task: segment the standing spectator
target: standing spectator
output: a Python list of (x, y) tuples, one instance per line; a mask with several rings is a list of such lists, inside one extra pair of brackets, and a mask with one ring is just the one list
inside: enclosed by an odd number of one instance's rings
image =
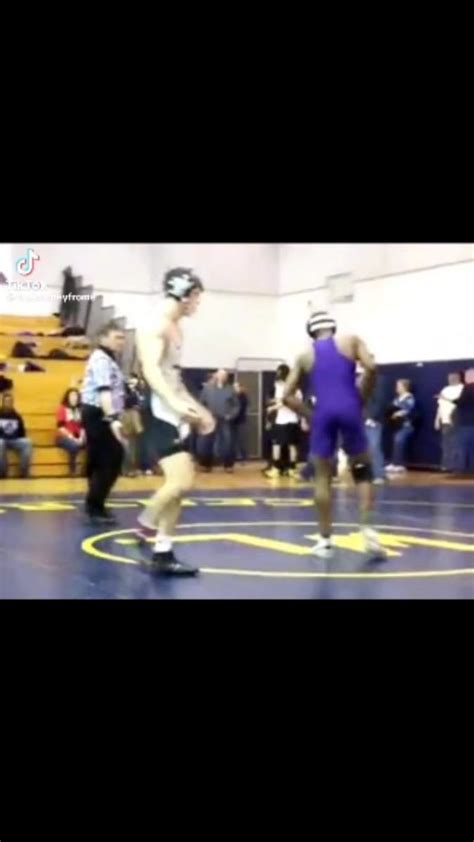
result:
[[(202, 435), (194, 424), (189, 435), (187, 446), (189, 451), (197, 462), (203, 469), (208, 470), (208, 468), (203, 464), (202, 459), (206, 457), (203, 456), (206, 450), (206, 445), (202, 440)], [(202, 394), (205, 388), (215, 383), (216, 372), (209, 372), (200, 387), (199, 394)], [(196, 397), (197, 395), (197, 387), (192, 388), (192, 394), (196, 390)]]
[(103, 326), (98, 335), (99, 344), (90, 357), (86, 367), (81, 395), (83, 404), (82, 416), (86, 434), (88, 491), (85, 502), (85, 509), (91, 525), (114, 525), (117, 519), (105, 510), (105, 503), (111, 490), (120, 474), (124, 455), (124, 440), (120, 418), (124, 408), (124, 379), (116, 358), (124, 349), (125, 335), (121, 327), (112, 320)]
[(237, 380), (234, 385), (234, 391), (236, 395), (239, 406), (238, 413), (235, 417), (232, 423), (233, 441), (234, 450), (236, 461), (247, 462), (246, 437), (247, 413), (248, 413), (249, 399), (245, 389)]
[(139, 438), (138, 445), (139, 463), (140, 471), (147, 476), (152, 476), (156, 472), (157, 462), (157, 458), (153, 442), (152, 426), (151, 399), (151, 394), (150, 389), (144, 378), (140, 374), (137, 390), (139, 405), (140, 420), (143, 431)]
[(395, 430), (393, 445), (392, 463), (387, 466), (387, 472), (396, 473), (406, 473), (406, 453), (407, 445), (413, 434), (414, 430), (414, 419), (416, 402), (411, 390), (411, 384), (409, 380), (405, 379), (399, 379), (396, 384), (396, 398), (392, 405), (389, 413), (390, 421)]
[(19, 413), (14, 409), (14, 399), (12, 393), (7, 393), (3, 395), (0, 411), (0, 478), (6, 478), (8, 473), (7, 450), (13, 450), (20, 454), (20, 476), (23, 478), (28, 478), (32, 453), (32, 442), (27, 436), (23, 419)]
[(139, 445), (144, 432), (140, 411), (140, 407), (142, 402), (142, 397), (140, 393), (139, 378), (137, 374), (132, 374), (125, 385), (125, 408), (122, 417), (123, 433), (126, 438), (127, 442), (124, 464), (124, 472), (130, 477), (136, 477), (139, 467)]
[(80, 395), (77, 389), (70, 387), (66, 392), (60, 405), (57, 411), (57, 430), (56, 444), (59, 448), (64, 449), (69, 455), (69, 466), (70, 476), (74, 477), (76, 473), (76, 463), (78, 454), (85, 446), (85, 432), (82, 424), (82, 420), (80, 404)]
[[(306, 418), (302, 416), (301, 421), (301, 431), (307, 441), (307, 460), (299, 474), (299, 479), (306, 482), (314, 481), (315, 475), (315, 460), (311, 456), (309, 449), (309, 437), (311, 426), (311, 421), (310, 417)], [(313, 412), (316, 404), (316, 400), (312, 395), (306, 399), (305, 403), (310, 411)]]
[(228, 384), (228, 374), (223, 368), (215, 373), (215, 382), (207, 383), (203, 389), (200, 400), (203, 405), (209, 410), (216, 420), (216, 427), (212, 434), (200, 436), (198, 443), (201, 464), (205, 470), (211, 470), (215, 461), (221, 461), (227, 473), (233, 472), (235, 460), (231, 425), (239, 411), (239, 402), (232, 386)]
[(444, 387), (440, 394), (438, 401), (438, 408), (435, 420), (435, 429), (441, 432), (442, 455), (441, 468), (442, 472), (454, 472), (457, 460), (456, 457), (457, 431), (454, 423), (454, 417), (456, 405), (453, 401), (460, 397), (463, 387), (464, 374), (461, 372), (453, 372), (448, 375), (448, 385)]
[(385, 385), (382, 376), (378, 375), (375, 387), (366, 404), (366, 417), (365, 426), (374, 477), (374, 484), (381, 485), (385, 483), (385, 475), (384, 456), (382, 446), (382, 435), (386, 409), (384, 396), (385, 392)]
[(464, 383), (460, 396), (452, 401), (456, 406), (456, 431), (458, 455), (456, 469), (459, 473), (474, 474), (474, 368), (465, 372)]
[[(277, 368), (274, 392), (274, 400), (267, 409), (267, 414), (275, 416), (273, 431), (272, 456), (272, 467), (264, 473), (267, 478), (273, 479), (283, 475), (284, 471), (282, 460), (282, 453), (284, 446), (289, 448), (289, 465), (287, 473), (289, 477), (297, 479), (298, 475), (296, 469), (300, 436), (299, 417), (295, 412), (283, 404), (282, 400), (286, 382), (290, 372), (288, 365), (282, 364)], [(300, 390), (295, 393), (295, 398), (301, 402), (302, 394)]]
[(202, 384), (202, 389), (204, 389), (209, 386), (209, 387), (214, 386), (217, 384), (217, 371), (213, 372), (210, 372), (207, 376), (207, 377), (206, 381)]

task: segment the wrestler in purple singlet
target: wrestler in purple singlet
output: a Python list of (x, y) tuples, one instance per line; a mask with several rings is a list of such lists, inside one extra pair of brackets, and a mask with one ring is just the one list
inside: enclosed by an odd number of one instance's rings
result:
[(342, 436), (342, 447), (348, 456), (356, 456), (364, 453), (369, 449), (364, 428), (362, 398), (356, 383), (356, 363), (340, 352), (333, 337), (315, 340), (313, 344), (316, 360), (310, 375), (312, 392), (317, 400), (311, 427), (311, 454), (328, 460), (334, 457), (338, 443), (338, 435)]

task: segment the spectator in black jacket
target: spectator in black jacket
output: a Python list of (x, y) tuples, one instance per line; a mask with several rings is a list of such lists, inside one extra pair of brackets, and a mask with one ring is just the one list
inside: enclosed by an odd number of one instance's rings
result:
[(136, 477), (139, 470), (139, 462), (141, 462), (140, 446), (144, 432), (144, 427), (140, 411), (144, 403), (145, 398), (142, 390), (140, 386), (140, 381), (137, 374), (132, 374), (125, 384), (125, 402), (124, 411), (121, 418), (124, 436), (126, 437), (126, 448), (123, 466), (123, 473), (130, 477)]
[(459, 398), (452, 401), (456, 406), (456, 425), (459, 460), (458, 469), (461, 473), (465, 473), (469, 474), (474, 473), (474, 368), (465, 372), (465, 383)]
[(28, 478), (32, 452), (32, 442), (27, 436), (23, 420), (21, 416), (14, 408), (14, 400), (12, 394), (8, 393), (3, 395), (0, 411), (0, 478), (6, 478), (8, 470), (7, 450), (11, 449), (19, 453), (20, 459), (20, 475), (24, 478)]
[(238, 413), (231, 424), (232, 428), (234, 451), (236, 460), (247, 461), (246, 440), (246, 431), (247, 417), (249, 401), (247, 393), (242, 385), (237, 380), (234, 384), (234, 389), (239, 405)]
[(385, 392), (385, 385), (382, 377), (378, 375), (376, 384), (374, 389), (366, 404), (366, 432), (374, 477), (374, 484), (382, 485), (385, 481), (385, 473), (384, 456), (382, 448), (382, 441), (383, 423), (385, 416), (386, 409)]

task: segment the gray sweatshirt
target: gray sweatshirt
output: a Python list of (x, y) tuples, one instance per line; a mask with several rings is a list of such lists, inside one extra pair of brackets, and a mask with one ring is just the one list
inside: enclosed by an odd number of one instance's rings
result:
[(212, 415), (217, 418), (224, 420), (231, 416), (228, 420), (232, 420), (239, 413), (239, 404), (237, 396), (234, 391), (232, 386), (219, 387), (214, 385), (206, 385), (202, 391), (200, 400), (203, 405), (208, 408)]

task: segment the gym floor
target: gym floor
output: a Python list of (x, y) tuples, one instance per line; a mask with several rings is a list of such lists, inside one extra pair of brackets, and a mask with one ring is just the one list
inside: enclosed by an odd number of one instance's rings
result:
[(474, 482), (447, 480), (430, 474), (411, 474), (378, 490), (375, 523), (389, 556), (384, 564), (369, 564), (363, 554), (358, 534), (356, 496), (348, 483), (335, 487), (334, 530), (336, 553), (331, 562), (322, 562), (309, 554), (317, 532), (310, 486), (286, 480), (271, 482), (264, 480), (259, 469), (252, 466), (237, 469), (235, 475), (200, 475), (197, 490), (185, 501), (184, 516), (178, 532), (175, 554), (201, 567), (201, 576), (192, 580), (155, 579), (139, 560), (153, 549), (141, 550), (133, 537), (137, 514), (160, 482), (157, 478), (120, 479), (109, 504), (120, 521), (116, 528), (100, 531), (85, 527), (82, 516), (83, 480), (48, 479), (3, 481), (0, 488), (0, 598), (9, 599), (463, 599), (474, 599)]

